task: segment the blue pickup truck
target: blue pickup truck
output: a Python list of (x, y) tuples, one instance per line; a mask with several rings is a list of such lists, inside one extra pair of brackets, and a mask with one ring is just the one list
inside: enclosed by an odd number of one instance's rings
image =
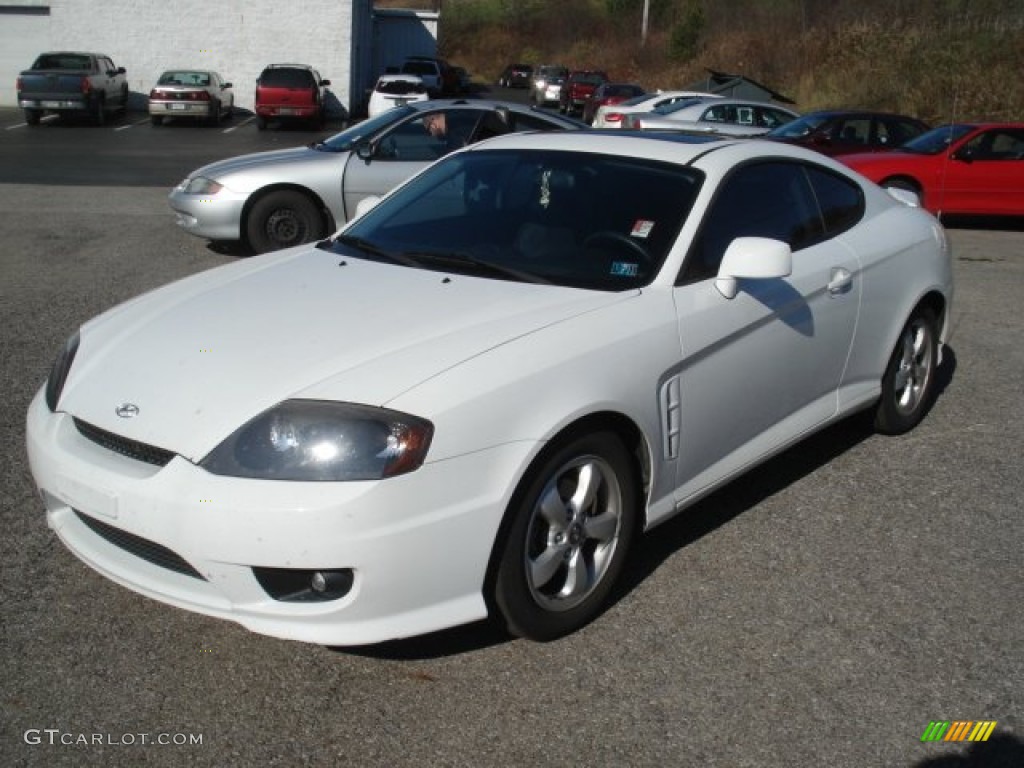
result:
[(97, 124), (103, 124), (109, 111), (126, 111), (128, 103), (129, 91), (125, 67), (116, 67), (110, 57), (102, 54), (75, 52), (48, 52), (40, 55), (29, 69), (19, 73), (16, 86), (18, 106), (23, 109), (26, 121), (30, 125), (37, 125), (45, 112), (54, 112), (59, 114), (78, 113), (91, 116)]

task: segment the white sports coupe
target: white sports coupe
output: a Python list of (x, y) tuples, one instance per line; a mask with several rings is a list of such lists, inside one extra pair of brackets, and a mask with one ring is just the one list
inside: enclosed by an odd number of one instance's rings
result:
[(200, 273), (112, 309), (74, 332), (28, 411), (28, 455), (53, 530), (73, 553), (109, 579), (166, 603), (238, 622), (258, 633), (330, 645), (364, 644), (424, 633), (494, 616), (517, 635), (545, 641), (572, 632), (599, 615), (635, 537), (808, 434), (859, 410), (870, 410), (879, 431), (893, 435), (913, 428), (929, 410), (949, 324), (953, 288), (949, 244), (937, 219), (817, 152), (760, 141), (564, 132), (505, 135), (452, 153), (387, 195), (332, 238)]

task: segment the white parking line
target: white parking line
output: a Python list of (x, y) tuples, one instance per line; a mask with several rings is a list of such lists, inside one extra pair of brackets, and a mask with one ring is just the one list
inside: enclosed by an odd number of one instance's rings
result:
[(223, 130), (222, 133), (227, 134), (232, 132), (252, 122), (256, 118), (254, 116)]
[(145, 124), (150, 122), (149, 117), (135, 122), (130, 124), (126, 125), (119, 126), (114, 128), (115, 131), (120, 131), (129, 129), (136, 126)]
[[(42, 117), (40, 122), (50, 122), (58, 118), (58, 114), (51, 114)], [(7, 131), (28, 126), (28, 123), (24, 122), (5, 127)]]

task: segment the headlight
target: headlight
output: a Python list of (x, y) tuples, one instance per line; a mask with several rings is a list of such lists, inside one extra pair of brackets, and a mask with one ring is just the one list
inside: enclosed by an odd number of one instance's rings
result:
[(200, 176), (185, 179), (177, 188), (186, 194), (193, 195), (213, 195), (220, 191), (223, 187), (223, 185), (211, 179)]
[(200, 466), (215, 474), (239, 477), (304, 481), (345, 481), (381, 479), (413, 471), (423, 463), (433, 432), (432, 423), (413, 416), (369, 406), (314, 400), (290, 400), (277, 405), (248, 422), (224, 441), (200, 462)]
[(53, 365), (46, 384), (45, 399), (50, 412), (56, 412), (58, 402), (66, 381), (69, 371), (78, 349), (80, 337), (78, 331), (67, 340), (59, 353)]

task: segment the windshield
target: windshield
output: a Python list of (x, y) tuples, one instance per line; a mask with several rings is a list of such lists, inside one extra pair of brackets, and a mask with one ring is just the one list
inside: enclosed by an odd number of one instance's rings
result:
[(327, 139), (315, 147), (327, 151), (351, 151), (360, 141), (373, 136), (381, 130), (403, 119), (415, 110), (411, 107), (405, 106), (400, 106), (389, 109), (377, 116), (363, 121)]
[(634, 289), (654, 280), (691, 209), (703, 177), (694, 169), (642, 159), (567, 151), (495, 150), (457, 153), (438, 162), (355, 221), (326, 247), (336, 253), (433, 270), (470, 274), (492, 279), (517, 280), (607, 291)]
[(930, 155), (934, 155), (943, 151), (952, 143), (975, 129), (974, 125), (954, 124), (939, 127), (931, 130), (900, 146), (901, 151)]
[(800, 118), (793, 120), (775, 128), (766, 134), (767, 137), (776, 138), (799, 138), (807, 135), (828, 121), (829, 115), (807, 115)]
[(670, 114), (680, 110), (700, 103), (703, 101), (697, 97), (693, 99), (685, 99), (668, 104), (664, 104), (650, 111), (663, 115)]

